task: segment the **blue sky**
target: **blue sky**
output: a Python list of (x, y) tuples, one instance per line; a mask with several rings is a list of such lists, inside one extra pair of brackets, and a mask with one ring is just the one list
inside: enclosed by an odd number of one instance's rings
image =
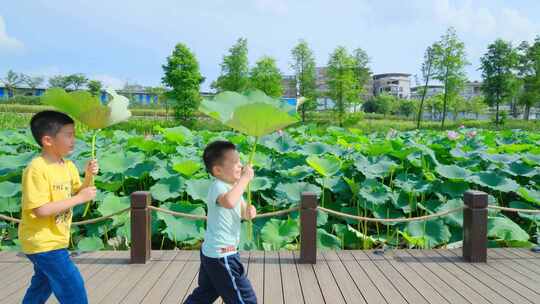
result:
[(205, 91), (219, 74), (222, 57), (239, 37), (246, 37), (248, 41), (250, 65), (265, 54), (277, 59), (279, 68), (286, 74), (290, 73), (290, 51), (300, 38), (305, 39), (314, 51), (318, 65), (325, 65), (329, 55), (336, 46), (342, 45), (351, 50), (359, 46), (366, 50), (371, 59), (371, 67), (374, 73), (397, 72), (418, 73), (425, 48), (440, 37), (449, 26), (455, 26), (459, 36), (465, 43), (470, 65), (467, 69), (470, 80), (480, 79), (478, 63), (488, 44), (498, 37), (518, 43), (523, 40), (531, 40), (540, 33), (540, 1), (534, 0), (455, 0), (410, 0), (406, 1), (346, 0), (292, 0), (216, 0), (194, 1), (168, 0), (107, 0), (22, 0), (12, 1), (4, 0), (0, 5), (0, 75), (4, 75), (8, 69), (35, 75), (47, 76), (80, 72), (115, 87), (122, 86), (126, 81), (146, 85), (159, 85), (162, 74), (161, 66), (177, 42), (184, 42), (194, 51), (199, 61), (202, 73), (207, 79), (203, 86)]

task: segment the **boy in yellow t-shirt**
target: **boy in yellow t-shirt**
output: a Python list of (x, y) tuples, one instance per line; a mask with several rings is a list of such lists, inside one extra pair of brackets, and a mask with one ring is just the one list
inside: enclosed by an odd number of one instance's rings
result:
[(63, 158), (73, 152), (75, 141), (74, 121), (66, 114), (54, 111), (43, 111), (34, 115), (30, 122), (31, 131), (33, 136), (42, 149), (41, 155), (32, 160), (23, 172), (22, 183), (22, 218), (19, 227), (19, 238), (23, 252), (30, 259), (34, 266), (34, 274), (22, 303), (45, 303), (53, 292), (60, 303), (87, 303), (87, 297), (82, 276), (70, 258), (67, 249), (69, 243), (72, 214), (71, 209), (75, 206), (92, 200), (96, 194), (96, 188), (91, 185), (91, 179), (98, 171), (98, 165), (96, 160), (91, 160), (86, 166), (84, 182), (81, 183), (78, 170), (72, 162)]

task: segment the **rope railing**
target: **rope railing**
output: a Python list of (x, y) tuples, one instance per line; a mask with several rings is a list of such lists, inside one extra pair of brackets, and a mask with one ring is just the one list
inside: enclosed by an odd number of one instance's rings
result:
[[(183, 217), (192, 219), (197, 220), (207, 220), (207, 216), (191, 214), (187, 213), (174, 211), (167, 209), (160, 208), (155, 206), (148, 206), (148, 209), (154, 210), (155, 211), (160, 212), (179, 217)], [(271, 212), (256, 215), (253, 219), (261, 218), (277, 216), (284, 215), (299, 210), (299, 207), (293, 207), (287, 209)]]
[(460, 207), (451, 209), (441, 212), (433, 214), (423, 216), (407, 218), (373, 218), (369, 217), (357, 216), (321, 207), (318, 207), (317, 209), (339, 217), (362, 221), (372, 222), (387, 223), (411, 222), (418, 221), (423, 221), (444, 216), (455, 212), (462, 211), (465, 207)]
[[(124, 209), (123, 209), (108, 215), (92, 219), (74, 222), (72, 222), (72, 226), (76, 226), (90, 224), (101, 222), (111, 218), (115, 216), (130, 210), (131, 208), (129, 207)], [(9, 222), (13, 222), (19, 224), (20, 224), (21, 220), (19, 219), (8, 216), (1, 214), (0, 215), (0, 220), (4, 220)]]
[(525, 213), (540, 214), (540, 209), (527, 209), (513, 208), (497, 206), (488, 205), (488, 209), (500, 210), (503, 211), (514, 212)]
[(0, 214), (0, 220), (11, 222), (13, 222), (18, 224), (22, 221), (20, 219), (14, 218), (6, 215)]

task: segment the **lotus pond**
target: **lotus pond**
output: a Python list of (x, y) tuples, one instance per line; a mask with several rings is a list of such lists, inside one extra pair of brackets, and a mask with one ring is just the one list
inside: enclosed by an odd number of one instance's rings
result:
[[(318, 195), (322, 206), (350, 214), (381, 218), (405, 218), (435, 213), (461, 206), (463, 193), (469, 189), (477, 189), (489, 193), (489, 204), (522, 208), (540, 208), (540, 134), (518, 130), (508, 131), (492, 131), (462, 128), (455, 131), (417, 131), (364, 134), (358, 130), (332, 127), (324, 129), (299, 127), (261, 137), (253, 160), (257, 176), (252, 183), (253, 202), (259, 213), (284, 209), (299, 204), (301, 192), (310, 191)], [(227, 139), (235, 143), (246, 161), (254, 139), (232, 132), (192, 131), (182, 127), (164, 129), (156, 127), (156, 135), (145, 136), (118, 130), (101, 132), (97, 142), (97, 154), (100, 164), (100, 173), (96, 178), (96, 185), (100, 191), (88, 214), (83, 218), (84, 205), (74, 209), (74, 221), (99, 217), (129, 207), (129, 193), (140, 190), (151, 191), (155, 205), (172, 210), (202, 215), (206, 214), (204, 201), (210, 181), (200, 158), (205, 145), (216, 139)], [(362, 249), (382, 247), (401, 248), (429, 248), (457, 246), (462, 239), (462, 213), (456, 213), (434, 220), (386, 225), (359, 222), (332, 217), (319, 210), (318, 217), (318, 247), (326, 249)], [(27, 129), (0, 130), (0, 213), (20, 218), (21, 174), (25, 166), (37, 154), (38, 148)], [(282, 249), (297, 249), (299, 242), (299, 223), (298, 212), (286, 216), (253, 220), (253, 230), (248, 229), (248, 223), (243, 223), (241, 249), (275, 250)], [(205, 222), (158, 213), (152, 216), (153, 249), (194, 249), (199, 247), (204, 237)], [(488, 232), (491, 246), (532, 246), (540, 233), (540, 215), (508, 214), (491, 210), (489, 215)], [(86, 250), (109, 249), (128, 249), (130, 240), (129, 217), (127, 213), (104, 222), (72, 228), (72, 249)], [(0, 221), (1, 250), (18, 250), (17, 229), (14, 224)], [(90, 157), (91, 133), (80, 135), (76, 149), (71, 157), (81, 171), (84, 164)], [(252, 230), (253, 236), (249, 238), (247, 232)]]

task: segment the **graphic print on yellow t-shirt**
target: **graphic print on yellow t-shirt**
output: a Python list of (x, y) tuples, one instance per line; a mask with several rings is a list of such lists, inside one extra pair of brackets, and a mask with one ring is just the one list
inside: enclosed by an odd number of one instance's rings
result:
[(27, 254), (39, 253), (68, 247), (70, 234), (70, 228), (72, 216), (72, 210), (67, 210), (54, 216), (38, 218), (32, 211), (32, 210), (48, 203), (68, 199), (78, 191), (81, 185), (79, 173), (76, 167), (72, 162), (67, 160), (62, 163), (53, 163), (49, 162), (40, 156), (33, 159), (23, 173), (22, 184), (22, 218), (19, 228), (19, 239), (21, 243), (22, 251)]

